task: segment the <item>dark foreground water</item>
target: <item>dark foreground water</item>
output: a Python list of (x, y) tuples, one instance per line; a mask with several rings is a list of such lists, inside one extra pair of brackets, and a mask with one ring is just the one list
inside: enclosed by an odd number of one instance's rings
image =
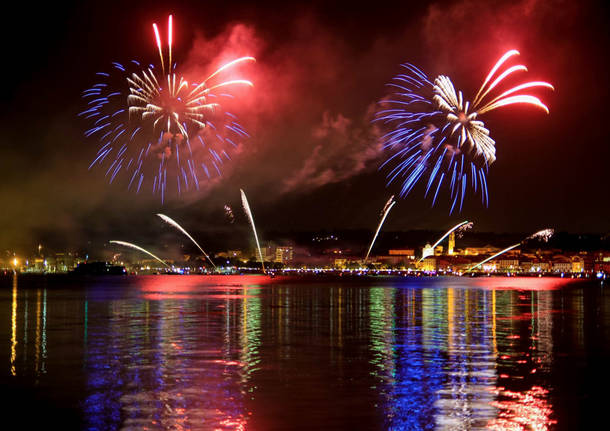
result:
[(372, 279), (364, 281), (314, 281), (271, 279), (261, 276), (154, 276), (76, 279), (67, 277), (0, 277), (0, 375), (3, 421), (18, 424), (9, 429), (170, 430), (318, 430), (322, 429), (493, 430), (604, 429), (607, 424), (610, 356), (610, 293), (604, 284), (541, 278), (436, 278)]

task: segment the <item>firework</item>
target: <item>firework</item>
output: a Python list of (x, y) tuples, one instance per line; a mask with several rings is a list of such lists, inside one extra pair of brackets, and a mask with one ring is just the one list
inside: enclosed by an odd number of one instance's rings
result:
[(463, 235), (466, 230), (468, 230), (472, 229), (473, 225), (473, 222), (468, 222), (464, 224), (463, 224), (455, 230), (455, 233), (458, 238), (462, 238)]
[(468, 269), (467, 272), (469, 272), (476, 268), (493, 259), (521, 245), (526, 241), (533, 239), (541, 240), (542, 241), (547, 242), (554, 233), (554, 229), (544, 229), (529, 236), (523, 240), (519, 243), (513, 245), (497, 253), (477, 264)]
[(381, 215), (381, 219), (378, 225), (375, 233), (367, 252), (364, 261), (365, 264), (367, 260), (375, 242), (381, 228), (387, 216), (391, 209), (395, 204), (394, 195), (392, 195), (386, 203), (384, 207)]
[(240, 189), (242, 204), (245, 212), (251, 225), (253, 232), (258, 252), (262, 267), (263, 272), (265, 272), (264, 261), (261, 248), (259, 242), (257, 233), (253, 217), (249, 204), (244, 191)]
[(112, 63), (111, 73), (101, 72), (96, 75), (101, 80), (83, 93), (83, 97), (87, 102), (86, 108), (78, 115), (92, 122), (92, 126), (84, 136), (98, 139), (100, 146), (89, 168), (96, 166), (102, 167), (110, 184), (120, 175), (129, 189), (137, 192), (148, 187), (164, 201), (169, 183), (175, 183), (179, 194), (192, 189), (199, 189), (201, 182), (221, 174), (222, 163), (230, 159), (229, 152), (249, 136), (233, 114), (221, 108), (226, 102), (234, 97), (228, 91), (237, 86), (253, 86), (250, 81), (242, 79), (222, 80), (225, 72), (243, 63), (254, 61), (254, 57), (240, 57), (222, 66), (205, 79), (196, 83), (189, 83), (184, 77), (177, 75), (176, 64), (172, 62), (172, 15), (168, 21), (168, 63), (164, 61), (163, 45), (157, 24), (152, 24), (161, 62), (160, 70), (151, 64), (147, 66), (134, 59), (126, 64)]
[(526, 240), (536, 239), (539, 240), (546, 242), (552, 237), (554, 233), (554, 229), (543, 229), (526, 238)]
[(134, 244), (128, 242), (113, 240), (112, 240), (108, 243), (115, 244), (116, 244), (135, 249), (148, 255), (152, 257), (164, 265), (169, 268), (171, 268), (168, 264), (158, 257), (150, 252)]
[(225, 215), (231, 224), (233, 224), (235, 220), (234, 215), (232, 209), (229, 205), (224, 205), (224, 209)]
[(195, 240), (189, 233), (176, 222), (168, 216), (161, 214), (157, 214), (163, 221), (169, 224), (177, 229), (190, 239), (199, 249), (202, 253), (212, 265), (215, 269), (216, 266), (209, 256)]
[[(436, 246), (442, 242), (445, 238), (455, 231), (457, 233), (462, 233), (466, 230), (472, 228), (473, 223), (468, 221), (463, 221), (453, 227), (440, 237), (431, 247), (432, 250), (434, 250)], [(419, 262), (421, 262), (424, 258), (429, 256), (425, 254), (420, 258)]]
[(490, 137), (490, 132), (480, 118), (483, 114), (501, 107), (516, 104), (529, 104), (548, 112), (548, 108), (535, 96), (522, 93), (526, 89), (541, 88), (554, 89), (548, 82), (534, 81), (519, 84), (502, 92), (494, 97), (492, 92), (513, 74), (528, 70), (523, 64), (505, 68), (505, 62), (519, 54), (517, 50), (510, 50), (499, 59), (488, 74), (472, 102), (467, 101), (461, 91), (457, 91), (449, 77), (441, 75), (432, 81), (418, 68), (410, 64), (403, 64), (404, 72), (396, 76), (389, 85), (396, 91), (383, 102), (384, 108), (377, 113), (375, 121), (380, 121), (392, 129), (382, 137), (383, 146), (395, 153), (382, 165), (394, 165), (388, 175), (388, 185), (397, 181), (402, 181), (400, 196), (405, 197), (421, 179), (426, 182), (425, 197), (433, 191), (432, 206), (436, 202), (442, 183), (450, 186), (451, 214), (459, 201), (460, 212), (468, 187), (472, 188), (475, 194), (480, 193), (483, 204), (488, 205), (487, 176), (489, 166), (496, 160), (495, 141)]

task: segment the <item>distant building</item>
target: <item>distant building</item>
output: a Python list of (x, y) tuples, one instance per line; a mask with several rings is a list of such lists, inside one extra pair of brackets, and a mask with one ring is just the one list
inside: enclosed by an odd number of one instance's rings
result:
[(67, 272), (71, 271), (80, 263), (84, 262), (84, 260), (75, 256), (73, 253), (70, 252), (66, 253), (55, 253), (55, 267), (57, 272)]
[(552, 266), (550, 262), (546, 260), (535, 260), (532, 265), (532, 269), (531, 272), (547, 272), (551, 270)]
[(272, 262), (275, 260), (276, 254), (276, 246), (274, 242), (268, 242), (266, 246), (262, 249), (262, 253), (265, 261)]
[(275, 251), (275, 262), (285, 263), (290, 262), (293, 260), (293, 247), (291, 246), (284, 246), (282, 247), (277, 247)]
[(571, 272), (576, 273), (584, 272), (585, 270), (585, 261), (583, 257), (579, 256), (573, 256), (571, 259), (572, 264), (571, 268)]
[(428, 243), (423, 247), (422, 254), (422, 258), (424, 258), (424, 259), (429, 256), (433, 256), (434, 254), (434, 248)]
[(449, 265), (446, 269), (453, 272), (464, 272), (473, 266), (472, 260), (466, 257), (456, 255), (452, 255), (449, 260)]
[(400, 265), (405, 267), (409, 266), (409, 263), (415, 260), (415, 249), (409, 248), (403, 248), (401, 249), (394, 249), (388, 250), (388, 256), (382, 257), (380, 256), (379, 258), (391, 265)]
[(334, 266), (339, 269), (345, 269), (347, 265), (347, 259), (343, 258), (338, 258), (334, 259)]
[(491, 255), (496, 253), (500, 251), (502, 249), (489, 245), (487, 245), (483, 247), (468, 247), (463, 250), (463, 254), (467, 256), (487, 255)]
[(503, 258), (497, 259), (496, 266), (496, 270), (504, 272), (511, 272), (515, 271), (520, 270), (519, 259), (515, 257), (507, 257)]
[(376, 260), (382, 263), (392, 267), (405, 268), (412, 266), (415, 259), (415, 249), (409, 248), (404, 248), (402, 249), (393, 249), (389, 250), (387, 256), (377, 256)]
[(387, 253), (391, 256), (400, 256), (406, 259), (413, 260), (415, 259), (415, 250), (413, 249), (390, 249)]
[(374, 257), (374, 262), (379, 263), (387, 267), (402, 268), (406, 268), (413, 265), (414, 255), (391, 254), (387, 255), (380, 255)]
[(568, 272), (568, 273), (572, 271), (572, 263), (571, 259), (568, 258), (560, 255), (561, 256), (555, 256), (553, 259), (552, 264), (552, 268), (553, 272)]
[(44, 258), (38, 257), (31, 260), (30, 259), (28, 270), (34, 272), (45, 272), (46, 268), (46, 261)]
[(423, 271), (436, 271), (438, 267), (438, 260), (436, 257), (432, 256), (427, 256), (421, 263), (420, 261), (419, 269)]
[(524, 258), (526, 259), (521, 259), (520, 262), (519, 267), (522, 272), (535, 272), (533, 269), (533, 259), (529, 258)]
[(447, 254), (451, 256), (454, 254), (455, 244), (455, 232), (451, 232), (450, 236), (449, 234), (448, 245)]

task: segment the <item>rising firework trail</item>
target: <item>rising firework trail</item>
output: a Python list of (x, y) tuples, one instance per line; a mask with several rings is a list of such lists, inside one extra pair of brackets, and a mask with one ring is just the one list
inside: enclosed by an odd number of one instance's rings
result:
[[(423, 72), (412, 64), (401, 64), (405, 71), (393, 78), (389, 85), (395, 92), (380, 103), (382, 107), (377, 113), (375, 121), (384, 123), (390, 130), (381, 139), (383, 146), (394, 153), (383, 165), (394, 165), (387, 176), (388, 184), (401, 181), (400, 197), (404, 197), (421, 181), (425, 182), (425, 196), (432, 192), (432, 206), (436, 201), (442, 184), (448, 185), (450, 190), (451, 213), (458, 207), (460, 212), (468, 187), (472, 187), (474, 193), (480, 193), (483, 204), (488, 205), (487, 175), (489, 167), (496, 159), (495, 143), (481, 119), (482, 115), (501, 107), (517, 104), (532, 105), (548, 113), (548, 108), (535, 95), (525, 94), (524, 90), (544, 88), (554, 89), (550, 83), (539, 81), (531, 81), (516, 85), (501, 92), (497, 90), (514, 74), (528, 70), (524, 65), (504, 66), (508, 60), (519, 54), (517, 50), (510, 50), (503, 55), (492, 68), (472, 101), (467, 101), (461, 91), (457, 91), (449, 77), (442, 75), (432, 80)], [(501, 94), (495, 95), (494, 89)]]
[[(456, 225), (449, 230), (434, 243), (431, 247), (432, 250), (434, 250), (436, 246), (442, 242), (445, 238), (455, 231), (461, 231), (463, 232), (464, 230), (472, 228), (473, 224), (473, 223), (466, 220)], [(424, 255), (421, 255), (423, 256), (419, 259), (419, 263), (420, 262), (426, 257), (428, 256)]]
[(126, 63), (113, 62), (110, 71), (97, 73), (99, 81), (82, 94), (88, 105), (79, 115), (93, 123), (84, 136), (98, 139), (99, 149), (88, 169), (97, 166), (103, 167), (107, 179), (111, 183), (121, 176), (129, 189), (138, 193), (142, 189), (149, 189), (164, 201), (170, 183), (174, 183), (179, 194), (200, 188), (200, 183), (220, 174), (223, 163), (230, 159), (229, 153), (249, 137), (234, 115), (223, 108), (236, 96), (231, 92), (238, 87), (251, 87), (253, 83), (245, 79), (225, 79), (227, 71), (256, 60), (248, 56), (234, 59), (218, 68), (206, 78), (190, 83), (184, 76), (180, 76), (172, 57), (173, 23), (171, 14), (168, 20), (167, 47), (167, 61), (163, 42), (158, 25), (152, 24), (160, 61), (160, 68), (133, 60)]
[(116, 244), (135, 249), (144, 253), (152, 257), (167, 267), (171, 269), (171, 267), (165, 262), (161, 259), (155, 255), (144, 249), (134, 244), (128, 242), (112, 240), (108, 243), (115, 244)]
[(481, 266), (487, 262), (521, 245), (525, 242), (532, 239), (537, 239), (542, 241), (547, 242), (554, 233), (554, 229), (545, 229), (540, 231), (539, 231), (521, 241), (521, 242), (513, 245), (505, 249), (482, 261), (468, 269), (466, 272), (469, 272), (476, 268)]
[(253, 232), (258, 252), (262, 267), (263, 274), (265, 273), (264, 260), (261, 249), (256, 229), (252, 213), (247, 199), (244, 190), (240, 189), (242, 204), (245, 212), (251, 225)]
[(394, 195), (392, 195), (385, 205), (382, 212), (380, 221), (377, 227), (376, 231), (372, 240), (369, 247), (364, 260), (365, 264), (372, 249), (377, 237), (384, 222), (391, 209), (395, 204)]
[(176, 222), (168, 216), (161, 214), (157, 214), (161, 219), (172, 226), (177, 229), (190, 239), (199, 249), (215, 269), (216, 269), (216, 266), (209, 256), (195, 240), (189, 233)]

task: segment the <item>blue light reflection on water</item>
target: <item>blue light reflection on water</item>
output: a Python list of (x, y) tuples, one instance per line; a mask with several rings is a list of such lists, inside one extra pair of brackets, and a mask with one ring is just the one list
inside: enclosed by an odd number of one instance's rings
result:
[(495, 410), (489, 403), (493, 397), (491, 390), (495, 387), (496, 375), (492, 330), (485, 308), (488, 292), (449, 288), (445, 289), (400, 289), (372, 288), (371, 293), (371, 336), (373, 349), (378, 353), (374, 362), (378, 369), (377, 375), (382, 382), (381, 389), (386, 427), (392, 429), (470, 429), (485, 428), (489, 419), (494, 416)]

